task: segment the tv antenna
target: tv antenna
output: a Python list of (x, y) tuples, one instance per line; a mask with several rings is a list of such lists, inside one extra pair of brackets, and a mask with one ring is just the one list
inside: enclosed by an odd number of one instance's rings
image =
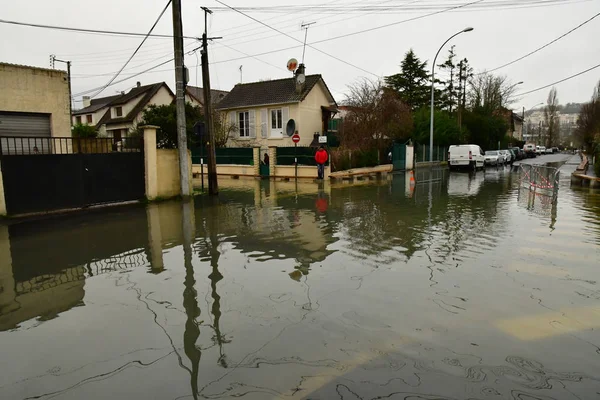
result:
[(310, 26), (316, 23), (317, 22), (311, 22), (307, 23), (302, 23), (300, 28), (305, 30), (305, 35), (303, 48), (302, 59), (301, 63), (304, 64), (305, 52), (307, 37), (308, 30)]

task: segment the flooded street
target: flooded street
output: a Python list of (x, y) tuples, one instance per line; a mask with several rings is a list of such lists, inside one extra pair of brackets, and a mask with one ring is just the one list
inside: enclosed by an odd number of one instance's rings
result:
[(600, 193), (570, 186), (570, 176), (580, 158), (559, 156), (570, 160), (562, 166), (557, 204), (519, 187), (517, 171), (491, 168), (476, 174), (419, 170), (412, 188), (409, 174), (397, 174), (387, 180), (320, 186), (304, 183), (222, 179), (220, 200), (198, 197), (193, 205), (174, 202), (122, 207), (0, 225), (0, 346), (2, 357), (0, 399), (222, 399), (242, 397), (246, 399), (599, 399), (600, 393)]

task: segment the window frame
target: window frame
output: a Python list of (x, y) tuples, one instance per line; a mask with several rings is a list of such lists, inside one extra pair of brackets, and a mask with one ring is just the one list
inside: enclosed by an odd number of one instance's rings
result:
[(92, 124), (93, 122), (92, 114), (88, 114), (87, 116), (86, 114), (86, 123), (88, 124)]
[(82, 124), (82, 117), (80, 116), (76, 116), (76, 124), (78, 125)]
[(249, 110), (246, 110), (237, 112), (238, 132), (239, 137), (245, 139), (250, 137), (250, 125)]
[(115, 107), (115, 113), (116, 117), (122, 117), (123, 115), (123, 111), (122, 106), (119, 106)]

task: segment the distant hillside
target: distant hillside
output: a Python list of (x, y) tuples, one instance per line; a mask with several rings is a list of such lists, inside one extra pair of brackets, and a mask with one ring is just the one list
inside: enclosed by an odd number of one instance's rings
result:
[(563, 106), (563, 105), (559, 106), (560, 108), (560, 112), (564, 114), (579, 114), (581, 110), (583, 104), (581, 103), (567, 103), (567, 104)]

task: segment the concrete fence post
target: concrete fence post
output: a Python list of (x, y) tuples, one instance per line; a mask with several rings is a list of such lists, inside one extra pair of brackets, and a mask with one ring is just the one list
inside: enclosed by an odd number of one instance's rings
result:
[(145, 176), (145, 182), (146, 196), (150, 201), (156, 198), (158, 194), (158, 181), (157, 162), (156, 131), (160, 127), (156, 126), (147, 125), (140, 128), (143, 129), (144, 141), (144, 154)]
[(275, 146), (269, 146), (269, 171), (270, 177), (274, 178), (276, 175), (277, 153), (277, 147)]
[(4, 187), (3, 183), (2, 170), (1, 163), (0, 166), (0, 216), (5, 216), (7, 213), (5, 198)]
[(260, 174), (260, 161), (261, 163), (260, 156), (260, 147), (253, 147), (253, 166), (254, 176), (259, 176)]

